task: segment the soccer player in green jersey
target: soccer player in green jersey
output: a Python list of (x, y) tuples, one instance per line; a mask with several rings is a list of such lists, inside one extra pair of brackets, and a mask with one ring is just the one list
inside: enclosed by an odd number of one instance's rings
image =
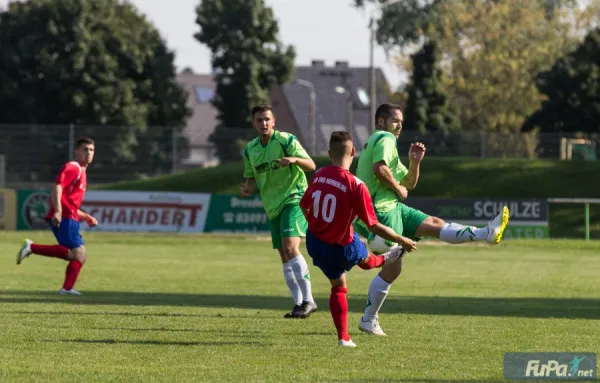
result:
[(270, 222), (273, 248), (278, 250), (282, 261), (284, 278), (295, 302), (294, 308), (284, 316), (287, 318), (306, 318), (317, 309), (312, 294), (308, 266), (299, 249), (301, 240), (306, 235), (307, 223), (299, 204), (307, 186), (305, 171), (315, 171), (316, 165), (294, 135), (275, 130), (275, 117), (270, 106), (263, 105), (252, 108), (252, 117), (253, 127), (258, 131), (258, 137), (249, 142), (244, 149), (244, 175), (246, 182), (240, 185), (240, 196), (247, 197), (258, 190)]
[[(375, 118), (376, 130), (369, 138), (359, 158), (355, 175), (365, 183), (371, 195), (379, 222), (389, 227), (400, 235), (417, 240), (423, 237), (434, 237), (451, 244), (456, 244), (474, 241), (485, 241), (492, 244), (499, 243), (509, 220), (509, 212), (506, 206), (486, 227), (480, 228), (453, 223), (447, 223), (443, 220), (404, 205), (400, 200), (407, 198), (408, 192), (416, 187), (419, 178), (420, 164), (427, 148), (421, 143), (412, 144), (409, 150), (409, 165), (408, 169), (401, 163), (397, 149), (397, 140), (402, 129), (403, 115), (400, 106), (392, 104), (382, 104), (377, 108)], [(374, 335), (385, 335), (379, 324), (378, 313), (387, 295), (392, 284), (401, 273), (402, 257), (398, 261), (384, 265), (380, 273), (376, 275), (370, 284), (366, 308), (358, 329)], [(354, 220), (355, 232), (371, 241), (375, 238), (360, 220)]]

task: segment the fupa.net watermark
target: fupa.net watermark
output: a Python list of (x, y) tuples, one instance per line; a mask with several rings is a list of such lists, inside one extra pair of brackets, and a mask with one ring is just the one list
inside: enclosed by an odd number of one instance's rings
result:
[(580, 353), (539, 353), (505, 353), (504, 358), (504, 375), (505, 379), (567, 380), (595, 380), (597, 372), (597, 359), (595, 353), (582, 352)]

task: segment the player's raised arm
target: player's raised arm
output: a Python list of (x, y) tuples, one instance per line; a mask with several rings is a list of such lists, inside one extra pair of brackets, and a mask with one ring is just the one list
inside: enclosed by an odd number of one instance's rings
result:
[(307, 172), (311, 172), (316, 169), (316, 165), (305, 150), (295, 136), (291, 136), (286, 151), (288, 155), (280, 160), (280, 166), (288, 166), (291, 164), (295, 164), (300, 167), (303, 171)]
[(409, 190), (413, 190), (416, 186), (418, 182), (420, 173), (420, 164), (425, 154), (426, 149), (423, 143), (415, 143), (410, 146), (409, 152), (409, 158), (410, 160), (408, 172), (405, 178), (402, 180), (401, 185), (406, 187)]

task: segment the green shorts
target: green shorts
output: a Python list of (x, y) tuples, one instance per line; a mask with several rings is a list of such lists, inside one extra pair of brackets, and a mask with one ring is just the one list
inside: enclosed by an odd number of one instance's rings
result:
[[(407, 206), (401, 203), (400, 203), (392, 210), (385, 213), (376, 213), (377, 217), (380, 223), (389, 227), (397, 233), (403, 236), (416, 240), (420, 240), (415, 235), (418, 228), (429, 216), (429, 215), (421, 211)], [(353, 225), (355, 231), (360, 235), (369, 240), (375, 235), (370, 232), (364, 223), (357, 219)]]
[(274, 250), (282, 247), (282, 238), (287, 237), (305, 237), (307, 229), (307, 222), (298, 203), (286, 205), (280, 215), (274, 219), (270, 221), (272, 242)]

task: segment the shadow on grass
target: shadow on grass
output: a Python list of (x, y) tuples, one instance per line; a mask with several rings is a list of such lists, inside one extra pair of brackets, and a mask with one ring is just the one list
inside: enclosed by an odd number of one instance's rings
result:
[[(600, 319), (600, 299), (582, 298), (539, 298), (535, 297), (519, 298), (485, 297), (393, 296), (388, 297), (382, 309), (382, 313), (421, 314), (426, 315), (450, 315), (543, 318)], [(0, 291), (0, 303), (53, 303), (94, 306), (99, 305), (134, 306), (167, 306), (171, 308), (182, 307), (226, 308), (288, 311), (292, 300), (288, 297), (272, 296), (165, 293), (134, 292), (88, 291), (82, 296), (62, 296), (53, 291), (10, 291)], [(258, 318), (255, 314), (244, 315), (236, 313), (207, 315), (197, 314), (184, 314), (164, 312), (158, 313), (129, 313), (113, 312), (112, 315), (153, 316), (182, 316)], [(349, 310), (356, 313), (364, 311), (365, 300), (361, 298), (349, 298)], [(317, 299), (317, 303), (323, 311), (328, 309), (328, 299)], [(111, 313), (97, 312), (98, 315), (111, 315)], [(92, 315), (97, 313), (80, 313)], [(55, 314), (49, 311), (45, 314)]]
[(95, 344), (118, 344), (141, 345), (177, 346), (222, 346), (237, 345), (260, 346), (270, 345), (268, 343), (247, 341), (192, 341), (188, 342), (182, 341), (171, 341), (149, 340), (127, 340), (105, 339), (89, 340), (91, 339), (63, 339), (59, 340), (42, 340), (39, 342), (52, 343), (72, 343)]

